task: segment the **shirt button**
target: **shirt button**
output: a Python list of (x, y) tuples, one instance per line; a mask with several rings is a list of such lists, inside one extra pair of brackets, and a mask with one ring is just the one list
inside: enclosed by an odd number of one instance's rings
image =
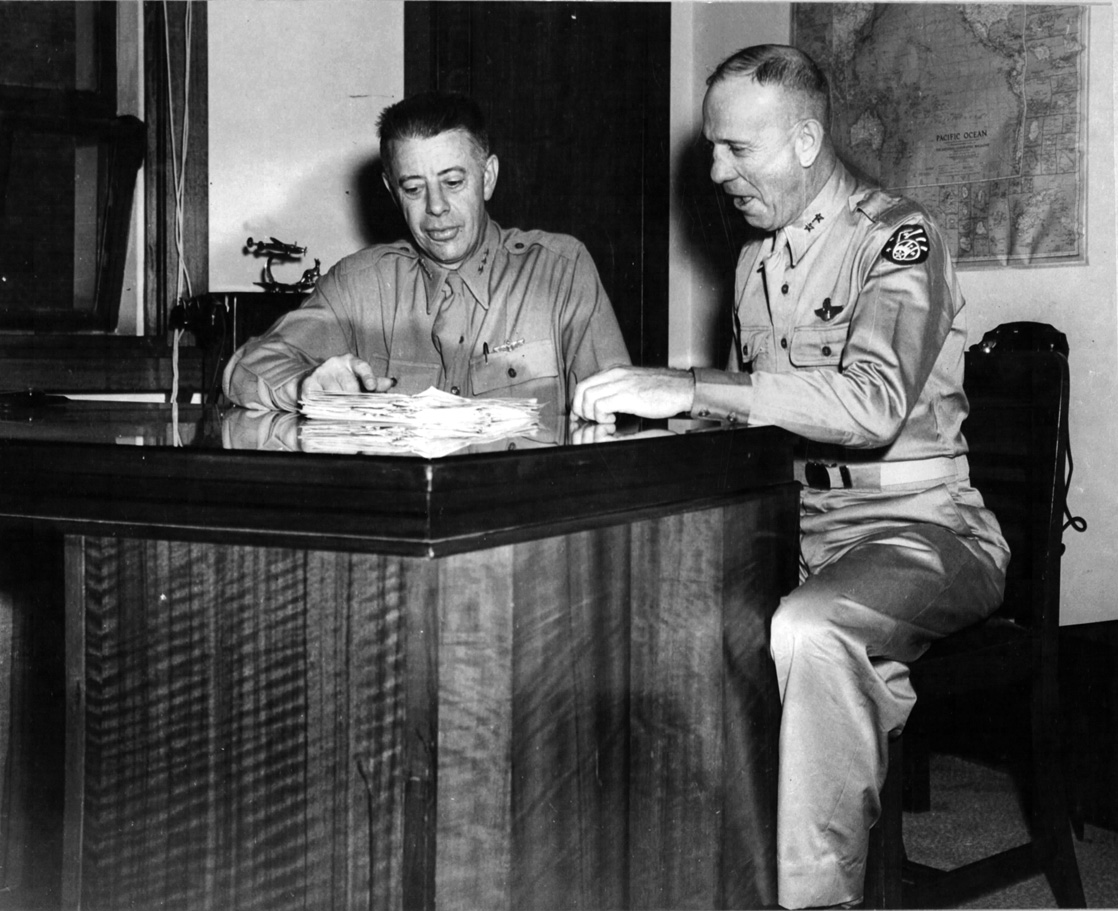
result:
[(726, 419), (728, 423), (733, 424), (738, 423), (738, 416), (734, 413), (728, 414)]
[(707, 417), (710, 413), (709, 410), (704, 408), (697, 412), (698, 417), (703, 418)]
[(822, 354), (825, 356), (830, 356), (831, 352), (831, 348), (826, 345), (822, 347)]
[(450, 392), (454, 395), (459, 395), (459, 388), (457, 385), (453, 386), (452, 385)]
[(781, 292), (786, 295), (789, 291), (789, 286), (787, 283), (783, 283), (781, 287)]
[(780, 342), (781, 348), (783, 349), (787, 349), (788, 347), (788, 343), (787, 338), (782, 338)]
[(515, 368), (511, 367), (507, 370), (507, 374), (510, 378), (514, 378), (517, 376), (517, 372)]

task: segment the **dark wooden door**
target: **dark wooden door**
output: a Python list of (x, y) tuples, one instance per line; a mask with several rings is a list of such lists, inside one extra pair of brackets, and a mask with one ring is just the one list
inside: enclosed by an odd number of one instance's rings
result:
[(405, 7), (405, 93), (437, 89), (465, 92), (476, 99), (489, 119), (493, 149), (500, 159), (500, 179), (489, 212), (503, 226), (557, 231), (574, 235), (589, 247), (614, 307), (635, 364), (667, 363), (668, 307), (669, 91), (670, 3), (466, 2), (408, 2)]

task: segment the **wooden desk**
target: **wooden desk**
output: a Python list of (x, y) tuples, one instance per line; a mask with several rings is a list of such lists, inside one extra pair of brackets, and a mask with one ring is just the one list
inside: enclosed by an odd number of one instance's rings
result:
[(283, 445), (284, 434), (230, 432), (237, 419), (189, 406), (171, 428), (169, 406), (80, 404), (26, 421), (0, 421), (0, 514), (8, 528), (62, 541), (66, 580), (68, 706), (64, 902), (91, 908), (477, 908), (756, 907), (775, 903), (774, 826), (777, 695), (767, 648), (767, 622), (779, 596), (795, 582), (798, 490), (792, 479), (790, 438), (773, 429), (717, 429), (579, 446), (561, 445), (467, 453), (436, 460), (228, 449), (225, 445)]

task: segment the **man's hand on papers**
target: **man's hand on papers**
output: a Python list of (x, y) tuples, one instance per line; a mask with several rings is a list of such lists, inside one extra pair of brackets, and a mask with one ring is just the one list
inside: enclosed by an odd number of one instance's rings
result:
[(394, 378), (377, 376), (369, 363), (351, 354), (345, 354), (327, 359), (302, 381), (299, 392), (301, 398), (308, 393), (317, 392), (385, 392), (397, 385)]
[(650, 418), (667, 418), (690, 411), (693, 402), (694, 378), (690, 371), (666, 368), (614, 367), (601, 372), (578, 383), (574, 392), (571, 408), (572, 415), (588, 421), (610, 424), (615, 422), (617, 414), (628, 414)]

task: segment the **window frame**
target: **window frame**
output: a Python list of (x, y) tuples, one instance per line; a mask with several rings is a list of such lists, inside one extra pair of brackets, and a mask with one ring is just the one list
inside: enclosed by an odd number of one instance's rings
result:
[[(92, 27), (93, 88), (28, 86), (0, 84), (0, 214), (3, 210), (3, 193), (11, 181), (21, 179), (11, 169), (17, 141), (53, 135), (96, 147), (96, 222), (92, 236), (93, 277), (92, 307), (79, 307), (77, 299), (70, 308), (56, 306), (0, 306), (0, 330), (66, 331), (113, 330), (117, 323), (136, 177), (143, 157), (143, 124), (136, 117), (117, 117), (117, 4), (104, 0), (74, 8), (89, 16)], [(75, 185), (79, 181), (75, 163)]]

